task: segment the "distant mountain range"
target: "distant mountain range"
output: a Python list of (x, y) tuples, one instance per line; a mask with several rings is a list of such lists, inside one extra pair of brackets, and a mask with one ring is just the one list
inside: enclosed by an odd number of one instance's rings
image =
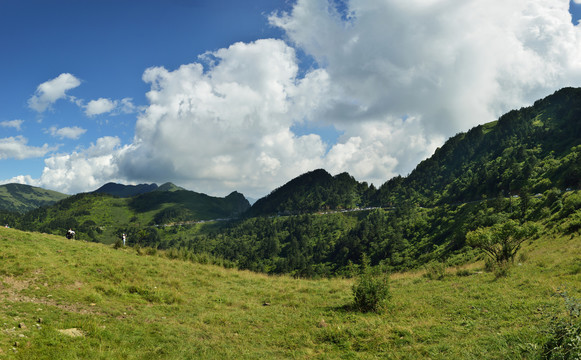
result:
[(187, 190), (178, 186), (177, 186), (170, 182), (164, 184), (160, 186), (154, 183), (152, 184), (126, 185), (115, 183), (109, 182), (93, 192), (94, 193), (103, 193), (124, 198), (127, 198), (154, 191), (170, 191)]

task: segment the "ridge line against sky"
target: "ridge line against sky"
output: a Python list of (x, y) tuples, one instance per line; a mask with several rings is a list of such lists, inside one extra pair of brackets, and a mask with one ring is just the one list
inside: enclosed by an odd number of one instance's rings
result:
[(0, 183), (19, 182), (71, 194), (94, 190), (110, 181), (128, 184), (171, 182), (192, 190), (222, 197), (235, 190), (256, 199), (299, 175), (320, 167), (334, 174), (346, 171), (359, 180), (379, 186), (397, 174), (405, 175), (452, 135), (497, 118), (509, 110), (527, 106), (565, 86), (581, 87), (581, 0), (454, 1), (450, 0), (255, 0), (244, 2), (229, 0), (146, 0), (140, 1), (0, 0), (0, 80)]

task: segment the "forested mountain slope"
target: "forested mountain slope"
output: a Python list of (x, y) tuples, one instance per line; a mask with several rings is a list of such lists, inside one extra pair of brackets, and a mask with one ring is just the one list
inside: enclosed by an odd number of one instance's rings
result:
[(581, 88), (565, 88), (541, 100), (536, 101), (533, 106), (511, 111), (493, 122), (475, 127), (466, 133), (460, 133), (450, 139), (428, 159), (420, 163), (409, 176), (391, 179), (380, 187), (376, 200), (382, 205), (411, 200), (426, 206), (447, 203), (455, 203), (525, 193), (541, 193), (554, 187), (561, 189), (580, 187), (581, 177), (581, 94)]
[(367, 183), (360, 183), (347, 173), (343, 173), (333, 176), (321, 168), (301, 175), (275, 190), (265, 197), (258, 200), (245, 215), (249, 217), (264, 215), (284, 215), (310, 213), (322, 210), (330, 210), (352, 208), (368, 203), (375, 192), (373, 186), (369, 187)]

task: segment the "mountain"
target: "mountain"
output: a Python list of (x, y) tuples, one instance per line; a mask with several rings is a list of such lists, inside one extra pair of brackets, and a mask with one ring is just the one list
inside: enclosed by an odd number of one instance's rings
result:
[(111, 182), (104, 185), (98, 189), (93, 192), (96, 193), (101, 193), (108, 194), (119, 197), (126, 198), (149, 192), (157, 190), (158, 188), (157, 184), (149, 184), (129, 185), (125, 185)]
[(165, 183), (160, 186), (154, 183), (150, 184), (126, 185), (115, 183), (109, 182), (98, 189), (92, 192), (95, 193), (101, 193), (108, 194), (119, 197), (124, 198), (128, 198), (136, 196), (141, 194), (148, 193), (153, 191), (170, 192), (182, 190), (187, 190), (170, 182)]
[(318, 169), (299, 176), (262, 198), (256, 201), (245, 215), (249, 217), (279, 214), (295, 214), (315, 212), (321, 210), (330, 210), (354, 208), (368, 203), (375, 190), (373, 186), (369, 187), (366, 183), (360, 183), (347, 173), (343, 173), (333, 176), (323, 169)]
[(533, 106), (511, 111), (490, 123), (475, 127), (465, 133), (460, 133), (450, 139), (429, 158), (423, 161), (406, 177), (394, 177), (379, 188), (376, 201), (384, 206), (404, 201), (411, 201), (428, 206), (439, 204), (464, 202), (527, 193), (542, 193), (554, 187), (560, 189), (581, 187), (581, 109), (581, 88), (564, 88), (541, 100), (536, 101)]
[(42, 206), (50, 205), (69, 196), (58, 192), (44, 189), (27, 185), (11, 183), (13, 184), (0, 185), (0, 210), (3, 210), (23, 213)]

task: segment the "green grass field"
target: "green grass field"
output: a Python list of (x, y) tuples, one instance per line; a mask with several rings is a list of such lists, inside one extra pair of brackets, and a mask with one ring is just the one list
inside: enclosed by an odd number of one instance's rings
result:
[(469, 264), (461, 268), (448, 268), (443, 280), (431, 280), (421, 272), (391, 274), (391, 299), (382, 313), (360, 313), (350, 309), (353, 279), (302, 280), (283, 276), (275, 277), (164, 258), (161, 252), (144, 255), (130, 248), (116, 250), (107, 245), (68, 240), (63, 237), (0, 228), (0, 359), (341, 359), (507, 359), (538, 358), (543, 332), (551, 315), (563, 312), (563, 300), (557, 294), (557, 289), (567, 289), (571, 296), (578, 297), (581, 286), (581, 242), (578, 236), (545, 236), (524, 245), (508, 277), (496, 279), (493, 273), (484, 272), (484, 262)]

